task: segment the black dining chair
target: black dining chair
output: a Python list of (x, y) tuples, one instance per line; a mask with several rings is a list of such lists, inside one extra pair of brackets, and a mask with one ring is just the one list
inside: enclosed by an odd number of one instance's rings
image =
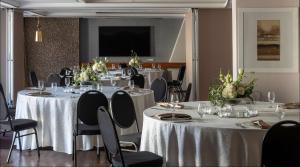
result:
[(119, 65), (121, 69), (126, 69), (128, 67), (127, 64), (128, 63), (120, 63)]
[(48, 86), (51, 86), (51, 83), (57, 83), (57, 86), (60, 86), (60, 83), (61, 79), (59, 75), (54, 73), (50, 73), (52, 74), (49, 74), (47, 78), (47, 82)]
[(190, 98), (191, 91), (192, 87), (192, 83), (189, 83), (187, 89), (183, 91), (182, 91), (181, 95), (182, 93), (183, 100), (184, 102), (188, 102)]
[(141, 74), (137, 74), (132, 76), (131, 77), (130, 79), (134, 81), (134, 85), (138, 86), (140, 88), (144, 88), (145, 82), (145, 77)]
[(261, 167), (278, 167), (276, 166), (293, 167), (300, 166), (300, 123), (295, 121), (288, 120), (282, 121), (274, 125), (269, 129), (264, 138), (262, 146), (262, 150)]
[(151, 84), (151, 90), (155, 91), (154, 92), (154, 96), (155, 102), (159, 102), (164, 101), (166, 100), (167, 96), (168, 89), (166, 80), (163, 78), (158, 78), (154, 80), (153, 81)]
[[(16, 138), (18, 138), (20, 148), (20, 152), (22, 152), (21, 137), (31, 135), (35, 135), (38, 157), (40, 157), (39, 146), (37, 133), (36, 128), (38, 123), (34, 120), (28, 119), (12, 119), (7, 105), (2, 84), (0, 82), (0, 130), (0, 134), (10, 132), (14, 132), (13, 139), (6, 162), (9, 163), (9, 162), (13, 148)], [(30, 130), (31, 128), (34, 132), (23, 134), (19, 132), (26, 130)]]
[(71, 69), (67, 67), (63, 67), (65, 68), (62, 68), (59, 74), (60, 78), (61, 78), (60, 82), (60, 86), (67, 86), (65, 84), (65, 80), (67, 77), (72, 79), (73, 75), (73, 73)]
[(100, 107), (98, 110), (98, 120), (100, 129), (102, 134), (102, 138), (106, 149), (108, 154), (107, 157), (111, 157), (111, 166), (134, 167), (161, 167), (163, 163), (163, 159), (162, 157), (150, 152), (143, 151), (139, 152), (127, 152), (121, 151), (119, 140), (114, 123), (110, 115), (104, 107)]
[[(77, 105), (77, 117), (75, 126), (73, 134), (73, 158), (75, 165), (76, 166), (77, 166), (76, 143), (76, 137), (80, 135), (99, 135), (101, 134), (99, 129), (97, 117), (97, 111), (98, 107), (103, 106), (107, 109), (108, 109), (108, 101), (105, 95), (102, 93), (93, 89), (82, 94), (79, 99)], [(97, 148), (97, 156), (99, 157), (100, 155), (99, 148)]]
[(133, 146), (134, 146), (135, 150), (139, 150), (140, 142), (141, 138), (141, 134), (139, 130), (134, 104), (130, 95), (124, 91), (120, 90), (115, 92), (112, 96), (111, 101), (111, 109), (114, 121), (117, 125), (119, 127), (124, 129), (129, 128), (135, 123), (137, 129), (137, 133), (135, 133), (124, 135), (120, 135), (120, 142), (123, 144), (129, 144)]
[(129, 69), (131, 73), (131, 76), (138, 75), (138, 70), (134, 67), (130, 67), (130, 69)]
[(38, 80), (35, 72), (34, 71), (30, 71), (29, 76), (29, 78), (30, 86), (35, 87), (39, 86), (38, 85)]
[(179, 69), (178, 76), (177, 75), (177, 80), (173, 80), (173, 81), (167, 83), (170, 90), (173, 88), (174, 89), (178, 91), (181, 91), (182, 90), (182, 86), (181, 88), (183, 81), (185, 75), (186, 67), (185, 65), (181, 65)]

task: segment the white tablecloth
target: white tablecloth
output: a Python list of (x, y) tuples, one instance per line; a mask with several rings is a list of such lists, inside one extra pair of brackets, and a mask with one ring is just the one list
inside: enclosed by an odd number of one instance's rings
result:
[[(156, 114), (170, 112), (170, 111), (155, 109), (157, 106), (148, 109), (144, 111), (144, 123), (140, 150), (145, 151), (149, 151), (157, 154), (163, 156), (166, 166), (260, 166), (261, 149), (263, 138), (267, 130), (259, 129), (253, 126), (245, 128), (236, 125), (236, 123), (241, 123), (253, 120), (261, 119), (269, 123), (274, 123), (279, 121), (279, 120), (273, 109), (268, 108), (264, 103), (259, 103), (253, 106), (259, 110), (259, 114), (257, 117), (247, 118), (220, 118), (215, 115), (205, 115), (201, 120), (196, 110), (199, 102), (191, 102), (187, 103), (184, 103), (186, 109), (179, 109), (175, 112), (190, 114), (193, 118), (191, 122), (181, 122), (163, 121), (153, 117)], [(299, 121), (299, 110), (285, 110), (286, 115), (284, 119), (294, 120)]]
[[(38, 121), (37, 132), (40, 146), (45, 147), (52, 146), (54, 151), (63, 152), (71, 154), (72, 152), (72, 144), (73, 130), (76, 117), (77, 102), (79, 98), (80, 94), (66, 93), (63, 92), (62, 88), (60, 88), (54, 93), (54, 97), (45, 97), (29, 96), (25, 94), (33, 90), (23, 90), (18, 93), (16, 111), (16, 118), (26, 118), (36, 120)], [(153, 91), (149, 90), (142, 90), (145, 92), (130, 94), (134, 103), (138, 122), (141, 130), (143, 123), (143, 110), (154, 105), (155, 104), (154, 100)], [(87, 150), (91, 149), (98, 144), (98, 145), (102, 146), (102, 140), (100, 136), (97, 137), (93, 136), (79, 136), (77, 142), (77, 150)], [(22, 149), (35, 149), (36, 147), (34, 136), (27, 136), (22, 138)], [(112, 95), (117, 89), (110, 87), (103, 87), (103, 92), (109, 100)], [(136, 132), (135, 123), (131, 128), (119, 130), (119, 134), (126, 134)], [(17, 146), (18, 142), (16, 142)]]

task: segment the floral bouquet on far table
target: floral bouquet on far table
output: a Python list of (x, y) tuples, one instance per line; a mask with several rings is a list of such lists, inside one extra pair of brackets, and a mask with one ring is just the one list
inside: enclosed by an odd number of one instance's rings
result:
[(92, 70), (96, 73), (101, 74), (106, 74), (107, 72), (107, 67), (106, 65), (108, 62), (107, 58), (105, 56), (105, 59), (103, 60), (99, 58), (94, 59), (94, 62), (92, 66)]
[(236, 81), (233, 81), (232, 75), (228, 73), (224, 76), (220, 70), (219, 79), (217, 83), (213, 84), (209, 87), (209, 101), (214, 105), (223, 106), (227, 102), (234, 101), (235, 99), (242, 98), (249, 98), (252, 102), (253, 98), (252, 99), (251, 95), (253, 91), (256, 79), (251, 79), (250, 81), (246, 82), (243, 80), (246, 78), (243, 69), (239, 69), (237, 79)]
[(136, 52), (132, 50), (131, 51), (131, 57), (129, 63), (130, 66), (137, 68), (140, 66), (141, 62)]
[(85, 82), (91, 82), (99, 80), (97, 78), (97, 74), (92, 68), (90, 65), (85, 66), (87, 67), (82, 66), (81, 68), (77, 67), (76, 66), (73, 70), (74, 78), (74, 84), (76, 85), (80, 85), (80, 83)]

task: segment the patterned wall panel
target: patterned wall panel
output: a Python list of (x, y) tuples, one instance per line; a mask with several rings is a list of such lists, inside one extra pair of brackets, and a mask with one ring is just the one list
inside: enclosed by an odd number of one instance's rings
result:
[(27, 63), (27, 70), (33, 70), (36, 72), (38, 79), (46, 80), (47, 76), (51, 73), (59, 73), (63, 67), (72, 67), (79, 64), (79, 19), (75, 18), (40, 18), (40, 23), (43, 34), (43, 43), (36, 43), (34, 40), (34, 35), (36, 28), (37, 18), (25, 18), (24, 23), (25, 39), (25, 43)]

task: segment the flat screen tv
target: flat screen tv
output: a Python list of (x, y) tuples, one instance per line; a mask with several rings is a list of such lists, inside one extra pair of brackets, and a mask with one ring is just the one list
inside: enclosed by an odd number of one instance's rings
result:
[(124, 56), (126, 57), (130, 56), (131, 50), (133, 50), (137, 52), (138, 56), (151, 56), (151, 47), (150, 49), (151, 37), (151, 27), (149, 26), (100, 26), (99, 29), (99, 56), (102, 57), (120, 57)]

